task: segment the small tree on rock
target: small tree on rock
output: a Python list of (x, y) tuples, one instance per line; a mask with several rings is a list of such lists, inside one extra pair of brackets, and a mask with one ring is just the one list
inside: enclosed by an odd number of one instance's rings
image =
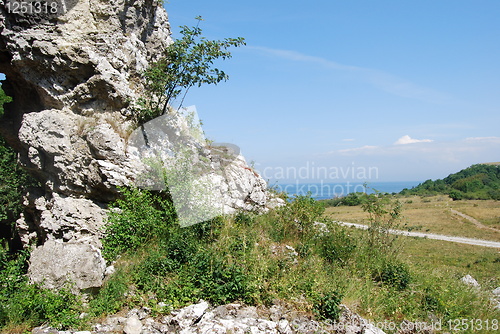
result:
[[(181, 96), (180, 107), (190, 87), (199, 86), (203, 84), (217, 84), (228, 79), (228, 75), (223, 71), (213, 66), (215, 60), (231, 58), (230, 47), (237, 47), (245, 45), (244, 38), (227, 38), (223, 40), (209, 40), (201, 36), (202, 32), (199, 24), (195, 27), (181, 26), (182, 37), (167, 47), (164, 57), (152, 65), (144, 74), (148, 91), (148, 97), (140, 101), (142, 108), (138, 120), (140, 124), (166, 113), (173, 100)], [(198, 21), (202, 21), (201, 17), (197, 17)]]

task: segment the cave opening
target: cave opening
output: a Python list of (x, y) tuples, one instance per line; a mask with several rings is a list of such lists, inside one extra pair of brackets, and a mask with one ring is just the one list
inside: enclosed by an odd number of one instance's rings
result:
[[(24, 187), (30, 178), (18, 163), (18, 154), (7, 139), (2, 131), (0, 134), (0, 247), (12, 253), (16, 252), (22, 248), (22, 244), (19, 236), (15, 228), (15, 223), (23, 211), (23, 197)], [(4, 84), (7, 80), (5, 73), (0, 73), (0, 122), (3, 124), (7, 123), (9, 118), (9, 112), (5, 112), (13, 102), (13, 98), (4, 89)]]

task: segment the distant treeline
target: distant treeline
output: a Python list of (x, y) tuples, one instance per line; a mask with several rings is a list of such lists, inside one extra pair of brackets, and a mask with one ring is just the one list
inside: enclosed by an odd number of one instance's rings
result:
[(420, 196), (445, 194), (450, 196), (453, 200), (468, 199), (489, 199), (500, 200), (500, 165), (486, 164), (477, 164), (450, 175), (443, 179), (439, 179), (434, 181), (428, 180), (411, 189), (404, 189), (399, 193), (404, 196), (411, 195), (422, 195)]

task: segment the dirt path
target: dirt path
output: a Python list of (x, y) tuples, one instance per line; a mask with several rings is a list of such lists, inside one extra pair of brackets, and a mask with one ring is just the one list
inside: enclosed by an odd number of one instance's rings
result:
[[(389, 233), (394, 234), (407, 236), (414, 237), (418, 237), (439, 240), (447, 241), (465, 244), (494, 248), (500, 248), (500, 242), (468, 238), (442, 235), (426, 233), (416, 232), (412, 232), (397, 230), (389, 230)], [(344, 222), (336, 222), (345, 226), (352, 226), (358, 228), (364, 229), (368, 229), (368, 226), (366, 225)]]
[(452, 209), (451, 208), (451, 212), (467, 220), (475, 225), (479, 228), (484, 229), (488, 229), (490, 230), (497, 231), (499, 230), (491, 227), (489, 227), (483, 224), (474, 218), (463, 213), (459, 211)]

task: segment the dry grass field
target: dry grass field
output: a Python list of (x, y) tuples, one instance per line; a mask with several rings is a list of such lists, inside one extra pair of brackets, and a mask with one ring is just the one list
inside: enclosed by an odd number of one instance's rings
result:
[[(458, 236), (496, 241), (500, 241), (500, 202), (491, 200), (473, 200), (453, 201), (446, 196), (422, 197), (415, 196), (398, 199), (403, 203), (403, 219), (399, 229), (412, 230), (454, 236)], [(472, 275), (488, 291), (500, 286), (500, 249), (490, 248), (422, 238), (401, 237), (401, 256), (411, 264), (415, 271), (426, 272), (434, 275), (458, 279), (468, 274)], [(367, 215), (360, 206), (339, 206), (327, 208), (325, 214), (336, 220), (363, 224), (367, 222)], [(478, 221), (473, 223), (456, 212), (464, 214)]]
[[(400, 229), (409, 230), (454, 236), (473, 238), (496, 241), (500, 241), (500, 201), (488, 200), (469, 200), (453, 201), (446, 196), (423, 197), (413, 196), (398, 199), (403, 203), (403, 219), (401, 223)], [(357, 223), (365, 223), (367, 216), (360, 206), (348, 207), (350, 206), (327, 207), (325, 214), (335, 220)]]

